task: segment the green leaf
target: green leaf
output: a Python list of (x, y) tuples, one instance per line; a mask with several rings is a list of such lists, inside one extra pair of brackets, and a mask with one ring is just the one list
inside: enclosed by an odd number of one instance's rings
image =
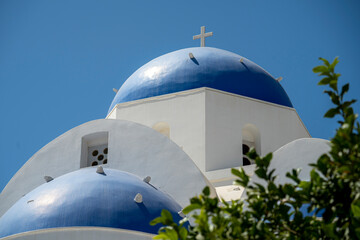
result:
[(335, 57), (334, 61), (333, 61), (329, 67), (331, 71), (334, 71), (335, 66), (339, 63), (338, 57)]
[(349, 87), (349, 83), (345, 84), (343, 87), (342, 85), (341, 96), (342, 98), (343, 96), (347, 91), (348, 93)]
[(256, 170), (255, 173), (259, 178), (263, 179), (267, 179), (266, 171), (262, 168), (260, 168)]
[(238, 171), (238, 169), (231, 169), (232, 174), (233, 174), (239, 178), (241, 178), (234, 181), (238, 183), (242, 186), (246, 187), (248, 184), (250, 179), (249, 178), (243, 169), (241, 167)]
[(300, 178), (299, 180), (298, 176), (300, 172), (300, 169), (294, 170), (296, 169), (292, 169), (292, 172), (291, 173), (289, 172), (286, 173), (286, 177), (291, 179), (298, 184), (300, 183)]
[(331, 80), (329, 84), (330, 87), (336, 91), (338, 90), (337, 86), (337, 82), (339, 81), (336, 80)]
[(192, 211), (197, 209), (201, 209), (202, 205), (198, 204), (191, 204), (189, 205), (182, 210), (183, 213), (186, 214), (190, 213)]
[(259, 188), (257, 189), (261, 192), (265, 192), (265, 187), (262, 185), (258, 183), (255, 183), (255, 185)]
[(301, 181), (299, 185), (300, 188), (307, 192), (310, 188), (311, 184), (310, 182), (305, 181)]
[(314, 68), (313, 69), (314, 74), (315, 73), (319, 73), (328, 71), (328, 68), (325, 66), (322, 65), (318, 66)]
[(321, 181), (321, 179), (317, 171), (315, 170), (317, 169), (312, 169), (310, 173), (311, 181), (311, 182), (320, 183)]
[(326, 175), (328, 168), (329, 167), (328, 164), (330, 160), (329, 156), (325, 154), (324, 154), (320, 156), (317, 162), (318, 163), (311, 166), (316, 166), (319, 171), (324, 175)]
[(325, 90), (324, 93), (326, 93), (331, 97), (334, 95), (336, 95), (336, 93), (332, 91), (328, 90)]
[(335, 115), (340, 113), (338, 109), (336, 108), (332, 108), (326, 112), (324, 116), (324, 117), (329, 118), (333, 118)]
[(194, 197), (190, 199), (191, 204), (200, 204), (201, 206), (202, 202), (198, 197)]
[(264, 164), (265, 167), (267, 168), (269, 165), (272, 159), (273, 155), (271, 152), (267, 154), (262, 160)]
[(187, 229), (183, 227), (184, 228), (181, 228), (179, 232), (180, 238), (180, 239), (184, 239), (185, 240), (187, 237), (188, 233)]
[(150, 226), (151, 224), (152, 226), (157, 224), (162, 223), (162, 217), (158, 217), (154, 219), (150, 222)]
[(258, 154), (257, 154), (255, 149), (251, 149), (246, 155), (251, 159), (255, 159), (254, 160), (258, 157)]
[(360, 227), (357, 227), (355, 230), (357, 238), (360, 239)]
[(164, 209), (163, 209), (161, 213), (161, 217), (165, 220), (168, 220), (173, 221), (173, 218), (171, 214), (168, 210)]
[(327, 59), (320, 57), (318, 58), (323, 61), (326, 66), (329, 67), (330, 65), (330, 64)]
[(326, 85), (330, 83), (331, 79), (332, 78), (326, 77), (322, 79), (321, 79), (318, 84), (319, 85)]
[(242, 174), (241, 174), (239, 169), (232, 168), (231, 171), (232, 174), (236, 176), (241, 178), (242, 176)]
[(335, 231), (336, 225), (333, 223), (329, 224), (324, 224), (323, 229), (324, 227), (325, 234), (329, 237), (333, 239), (338, 239), (338, 238), (335, 234), (336, 229)]
[(161, 240), (165, 239), (169, 239), (168, 235), (164, 232), (162, 232), (152, 238), (153, 239), (161, 239)]
[(174, 229), (170, 228), (166, 228), (165, 231), (166, 232), (161, 232), (159, 235), (154, 237), (153, 239), (165, 239), (174, 240), (178, 240), (178, 235), (176, 231)]
[(340, 103), (340, 99), (338, 95), (336, 94), (335, 94), (332, 96), (331, 97), (332, 102), (336, 105), (339, 105)]
[(356, 102), (356, 100), (352, 99), (354, 100), (349, 101), (345, 101), (342, 106), (343, 108), (347, 108), (352, 105), (352, 104)]
[(277, 189), (276, 185), (272, 182), (269, 182), (268, 189), (270, 191), (276, 191)]
[(292, 196), (294, 192), (294, 188), (293, 186), (289, 184), (285, 184), (283, 188), (283, 189), (285, 193), (286, 194), (290, 196)]
[(360, 207), (354, 204), (351, 204), (351, 209), (353, 214), (356, 218), (360, 218)]
[[(268, 178), (271, 179), (275, 171), (275, 169), (272, 169), (268, 174)], [(274, 180), (276, 177), (275, 175)]]
[(205, 196), (209, 196), (210, 194), (210, 189), (207, 185), (203, 190), (204, 191), (202, 191)]

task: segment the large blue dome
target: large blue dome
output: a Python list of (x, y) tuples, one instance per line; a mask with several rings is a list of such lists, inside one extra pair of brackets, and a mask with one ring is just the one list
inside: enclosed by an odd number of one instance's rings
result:
[[(151, 233), (157, 233), (159, 226), (150, 226), (149, 222), (160, 215), (163, 208), (169, 210), (177, 221), (182, 218), (177, 214), (181, 210), (181, 206), (174, 201), (171, 197), (146, 183), (136, 176), (129, 173), (111, 169), (104, 169), (105, 174), (100, 174), (96, 173), (96, 168), (85, 168), (62, 176), (40, 186), (24, 196), (9, 209), (0, 219), (0, 238), (18, 233), (40, 229), (50, 228), (80, 226), (89, 226), (118, 228)], [(134, 198), (138, 192), (143, 196), (143, 203), (134, 202)]]
[[(285, 106), (292, 107), (292, 103), (281, 85), (268, 73), (258, 65), (236, 54), (221, 49), (206, 47), (198, 47), (184, 49), (172, 52), (159, 57), (151, 61), (140, 68), (129, 77), (120, 88), (113, 101), (110, 107), (109, 112), (113, 109), (116, 104), (151, 97), (192, 89), (203, 87), (208, 87), (281, 105)], [(189, 53), (193, 54), (194, 58), (189, 58)]]

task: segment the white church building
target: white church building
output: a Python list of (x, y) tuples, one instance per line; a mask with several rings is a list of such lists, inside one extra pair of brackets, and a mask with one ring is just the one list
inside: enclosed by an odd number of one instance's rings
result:
[(306, 181), (309, 171), (308, 163), (315, 161), (322, 154), (330, 149), (326, 140), (312, 138), (280, 83), (280, 79), (276, 79), (269, 73), (253, 62), (235, 53), (205, 46), (205, 37), (212, 35), (202, 27), (201, 34), (194, 37), (201, 39), (201, 47), (187, 48), (168, 53), (153, 60), (141, 67), (128, 78), (117, 92), (110, 107), (106, 118), (87, 122), (66, 132), (49, 143), (32, 156), (12, 178), (0, 194), (0, 239), (42, 240), (49, 239), (74, 239), (78, 240), (105, 239), (151, 239), (160, 226), (150, 226), (149, 222), (160, 214), (162, 209), (168, 209), (177, 221), (184, 217), (181, 211), (189, 202), (190, 198), (200, 193), (205, 186), (210, 186), (213, 195), (228, 201), (240, 198), (245, 190), (232, 184), (235, 177), (231, 175), (231, 168), (243, 167), (249, 175), (253, 174), (254, 165), (244, 154), (254, 147), (261, 156), (274, 151), (274, 158), (271, 165), (279, 175), (277, 182), (282, 183), (288, 181), (283, 174), (293, 168), (302, 168), (300, 177)]

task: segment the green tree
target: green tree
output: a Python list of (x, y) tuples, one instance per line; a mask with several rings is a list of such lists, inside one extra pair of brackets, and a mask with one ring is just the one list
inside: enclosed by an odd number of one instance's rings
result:
[[(329, 95), (334, 107), (327, 111), (324, 117), (329, 118), (339, 117), (339, 127), (330, 142), (331, 148), (330, 152), (321, 156), (316, 162), (310, 165), (314, 168), (310, 174), (310, 181), (300, 181), (296, 169), (285, 174), (294, 183), (284, 184), (275, 184), (274, 170), (269, 169), (272, 153), (268, 154), (264, 157), (260, 157), (253, 149), (248, 155), (256, 164), (255, 174), (267, 184), (250, 184), (249, 179), (243, 169), (232, 169), (232, 173), (237, 176), (236, 183), (246, 188), (247, 198), (229, 203), (210, 197), (210, 191), (207, 186), (200, 195), (190, 199), (190, 205), (183, 209), (183, 213), (194, 219), (195, 224), (187, 229), (184, 224), (186, 218), (179, 223), (174, 222), (170, 213), (164, 209), (161, 216), (151, 221), (152, 226), (159, 223), (165, 225), (159, 229), (158, 235), (153, 239), (295, 239), (360, 239), (360, 127), (351, 105), (356, 101), (354, 100), (346, 101), (344, 97), (349, 88), (349, 84), (344, 84), (339, 91), (338, 84), (339, 74), (334, 71), (338, 62), (337, 58), (330, 64), (327, 60), (320, 58), (324, 64), (314, 68), (313, 71), (322, 77), (318, 85), (328, 85), (329, 89), (324, 92)], [(299, 208), (306, 206), (308, 214), (304, 215)], [(316, 217), (321, 212), (323, 217)]]

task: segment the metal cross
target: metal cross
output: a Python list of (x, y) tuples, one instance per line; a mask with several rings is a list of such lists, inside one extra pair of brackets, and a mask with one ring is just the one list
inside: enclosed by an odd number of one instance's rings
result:
[(201, 34), (193, 36), (193, 40), (200, 39), (201, 39), (201, 47), (205, 47), (205, 38), (208, 37), (212, 36), (213, 34), (213, 32), (205, 33), (205, 26), (202, 26), (201, 29)]

